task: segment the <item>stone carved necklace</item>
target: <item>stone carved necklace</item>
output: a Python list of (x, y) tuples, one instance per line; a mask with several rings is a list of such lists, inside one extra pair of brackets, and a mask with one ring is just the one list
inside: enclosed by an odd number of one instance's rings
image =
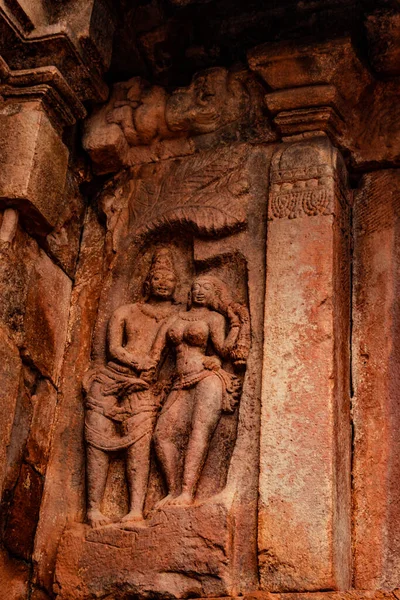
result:
[[(190, 314), (189, 312), (185, 313), (180, 313), (179, 316), (182, 319), (188, 321), (197, 321), (204, 320), (204, 319), (206, 315), (206, 311), (202, 312), (200, 313), (202, 314)], [(208, 313), (208, 308), (207, 311)]]
[(154, 319), (158, 322), (168, 317), (171, 311), (171, 306), (168, 307), (168, 309), (164, 308), (157, 308), (145, 303), (139, 303), (138, 306), (141, 312), (145, 315), (150, 317)]

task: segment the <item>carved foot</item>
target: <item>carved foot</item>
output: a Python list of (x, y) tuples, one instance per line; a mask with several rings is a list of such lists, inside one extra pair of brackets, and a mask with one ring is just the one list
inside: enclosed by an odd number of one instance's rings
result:
[(192, 495), (188, 492), (182, 492), (179, 496), (173, 499), (170, 504), (172, 506), (188, 506), (192, 504), (193, 504), (193, 499)]
[(112, 520), (101, 513), (100, 510), (96, 509), (92, 509), (87, 512), (87, 520), (90, 525), (94, 528), (103, 526), (108, 525), (112, 523)]
[(141, 511), (137, 510), (132, 510), (121, 519), (121, 523), (125, 524), (143, 522), (144, 520), (143, 514)]
[(169, 494), (156, 503), (155, 508), (157, 510), (163, 509), (164, 508), (172, 504), (172, 501), (176, 498), (171, 494)]

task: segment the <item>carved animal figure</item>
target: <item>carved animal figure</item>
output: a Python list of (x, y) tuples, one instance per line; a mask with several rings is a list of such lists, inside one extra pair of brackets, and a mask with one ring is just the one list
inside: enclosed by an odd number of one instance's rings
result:
[(113, 107), (106, 115), (106, 122), (118, 124), (121, 128), (130, 147), (134, 146), (150, 144), (154, 141), (159, 141), (188, 134), (198, 134), (212, 132), (230, 122), (237, 120), (248, 108), (249, 97), (240, 77), (224, 68), (220, 67), (207, 70), (195, 76), (189, 87), (176, 89), (170, 96), (162, 87), (152, 86), (139, 77), (135, 77), (125, 84), (127, 99), (115, 101)]

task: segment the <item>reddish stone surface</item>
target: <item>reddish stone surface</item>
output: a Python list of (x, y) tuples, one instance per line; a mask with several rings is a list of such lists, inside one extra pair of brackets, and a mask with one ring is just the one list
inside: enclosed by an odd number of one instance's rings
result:
[[(318, 590), (322, 588), (346, 589), (350, 584), (350, 426), (348, 333), (349, 329), (348, 210), (335, 181), (341, 168), (334, 152), (330, 157), (330, 145), (322, 138), (312, 139), (285, 147), (273, 159), (268, 229), (264, 371), (263, 375), (259, 523), (258, 535), (261, 587), (271, 591)], [(325, 175), (321, 181), (318, 177), (318, 163)]]
[[(326, 2), (201, 0), (68, 0), (0, 0), (0, 377), (3, 388), (0, 394), (0, 600), (117, 599), (206, 596), (274, 600), (397, 600), (400, 571), (398, 400), (398, 212), (400, 149), (399, 72), (399, 13), (396, 0)], [(157, 294), (141, 289), (159, 245), (172, 249), (176, 262), (176, 320), (166, 327), (164, 342), (153, 348), (161, 322)], [(349, 316), (349, 277), (347, 187), (343, 166), (335, 146), (345, 158), (353, 186), (359, 187), (354, 215), (353, 316)], [(135, 410), (151, 400), (172, 410), (153, 416), (142, 445), (129, 444), (140, 428)], [(350, 507), (349, 433), (353, 418), (353, 503)], [(349, 416), (349, 345), (351, 337), (354, 398)], [(90, 366), (93, 386), (83, 384)], [(116, 455), (107, 446), (125, 443)], [(273, 153), (271, 178), (268, 184), (268, 162)], [(149, 314), (138, 318), (138, 305)]]
[(66, 340), (71, 290), (71, 281), (59, 267), (55, 266), (47, 255), (41, 250), (33, 271), (27, 295), (26, 306), (24, 318), (25, 346), (25, 351), (45, 377), (49, 377), (56, 386), (60, 375)]
[(61, 600), (80, 600), (96, 597), (100, 599), (107, 598), (111, 595), (117, 600), (136, 594), (146, 597), (155, 593), (177, 598), (194, 597), (206, 597), (212, 595), (226, 595), (231, 586), (230, 571), (231, 542), (229, 531), (229, 509), (222, 504), (184, 508), (178, 507), (156, 513), (148, 522), (146, 527), (131, 525), (129, 531), (112, 527), (95, 530), (80, 525), (65, 534), (60, 544), (55, 580), (55, 590)]
[(34, 394), (31, 398), (33, 410), (29, 436), (27, 442), (25, 454), (26, 460), (32, 467), (42, 475), (45, 475), (50, 450), (57, 399), (57, 392), (53, 385), (46, 379), (41, 379), (38, 384)]
[(70, 319), (70, 343), (67, 348), (61, 381), (62, 394), (59, 399), (59, 416), (54, 429), (54, 442), (48, 468), (33, 556), (35, 568), (34, 580), (41, 587), (51, 592), (54, 574), (55, 560), (58, 543), (66, 524), (71, 515), (84, 515), (84, 462), (83, 439), (83, 407), (81, 397), (81, 383), (83, 375), (90, 362), (90, 350), (93, 322), (97, 309), (98, 298), (100, 290), (104, 240), (103, 231), (97, 220), (96, 216), (92, 211), (87, 219), (82, 241), (79, 264), (71, 299), (73, 309)]
[(32, 229), (32, 220), (42, 231), (48, 230), (55, 225), (59, 209), (58, 200), (63, 193), (67, 168), (68, 152), (40, 104), (26, 103), (17, 105), (11, 104), (3, 107), (0, 113), (1, 134), (0, 139), (0, 158), (2, 165), (0, 180), (0, 194), (3, 205), (20, 206), (23, 213), (27, 215), (28, 228)]
[(74, 278), (80, 247), (82, 229), (85, 212), (85, 200), (80, 192), (79, 187), (80, 178), (74, 174), (68, 173), (64, 192), (65, 196), (64, 205), (64, 210), (60, 211), (59, 217), (56, 226), (46, 238), (46, 249), (51, 258), (62, 268), (71, 279)]
[(14, 343), (9, 338), (8, 332), (1, 328), (0, 331), (0, 366), (1, 372), (0, 411), (0, 488), (2, 491), (7, 462), (7, 450), (11, 440), (11, 434), (15, 417), (16, 406), (18, 395), (20, 380), (21, 361), (18, 350)]
[(400, 500), (398, 484), (400, 469), (400, 442), (397, 434), (399, 414), (398, 393), (400, 365), (398, 347), (399, 331), (399, 255), (400, 177), (397, 171), (385, 170), (364, 176), (361, 187), (355, 198), (354, 219), (354, 239), (353, 360), (354, 388), (353, 409), (354, 431), (354, 453), (353, 470), (354, 492), (354, 581), (357, 588), (391, 588), (397, 585), (400, 572), (399, 554)]
[(4, 540), (6, 548), (15, 556), (29, 560), (31, 556), (33, 548), (34, 538), (39, 512), (43, 488), (43, 480), (41, 476), (28, 465), (23, 462), (9, 512), (4, 535)]
[(30, 572), (29, 566), (25, 563), (10, 558), (4, 550), (0, 550), (0, 589), (3, 597), (9, 600), (26, 600), (28, 596)]

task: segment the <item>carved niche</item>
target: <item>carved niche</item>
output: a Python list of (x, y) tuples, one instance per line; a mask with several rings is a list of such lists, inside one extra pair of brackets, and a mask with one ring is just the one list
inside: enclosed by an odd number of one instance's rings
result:
[[(87, 521), (73, 525), (65, 531), (59, 547), (56, 572), (58, 598), (131, 598), (133, 594), (176, 597), (232, 595), (255, 587), (257, 577), (255, 556), (262, 340), (267, 170), (269, 150), (241, 142), (205, 150), (189, 156), (139, 165), (120, 172), (106, 184), (98, 200), (107, 220), (105, 274), (93, 342), (92, 362), (84, 379)], [(209, 102), (206, 82), (196, 79), (190, 87), (171, 96), (165, 112), (170, 129), (179, 130), (178, 114), (187, 131), (206, 131), (238, 116), (247, 102), (245, 94), (229, 110), (219, 98), (212, 110), (192, 108), (193, 99)], [(139, 140), (122, 123), (126, 104), (113, 107), (108, 117), (134, 144)], [(238, 85), (228, 81), (226, 70), (211, 74), (221, 87)], [(129, 108), (135, 130), (140, 131), (138, 105)], [(178, 105), (188, 107), (181, 114), (173, 103), (180, 97)], [(147, 93), (138, 81), (135, 94)], [(136, 103), (130, 82), (129, 102)], [(138, 141), (152, 144), (150, 137)]]

